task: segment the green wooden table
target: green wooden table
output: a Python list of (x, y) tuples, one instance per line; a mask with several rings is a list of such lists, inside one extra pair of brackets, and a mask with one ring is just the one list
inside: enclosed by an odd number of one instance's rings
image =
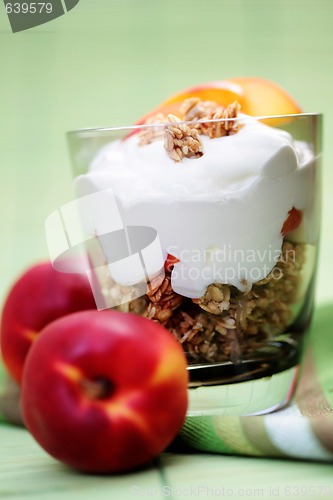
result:
[[(264, 0), (214, 0), (204, 2), (189, 0), (161, 2), (154, 0), (99, 1), (81, 0), (76, 8), (53, 22), (23, 33), (12, 35), (2, 4), (0, 8), (0, 107), (1, 111), (0, 214), (0, 301), (17, 274), (34, 261), (47, 257), (43, 223), (50, 213), (72, 199), (71, 175), (64, 136), (65, 131), (83, 127), (122, 125), (131, 123), (171, 93), (194, 83), (235, 76), (254, 75), (274, 80), (292, 93), (306, 111), (325, 112), (324, 151), (324, 191), (322, 243), (317, 295), (319, 304), (329, 309), (333, 301), (332, 231), (333, 141), (332, 59), (333, 47), (333, 5), (331, 0), (282, 0), (271, 2)], [(320, 487), (333, 488), (332, 464), (233, 457), (195, 453), (165, 453), (150, 467), (131, 474), (103, 477), (89, 476), (73, 472), (46, 455), (25, 430), (4, 425), (0, 425), (0, 498), (17, 499), (60, 498), (114, 498), (149, 497), (149, 488), (156, 488), (156, 497), (163, 486), (179, 488), (178, 497), (212, 497), (209, 487), (225, 496), (293, 497), (297, 496), (330, 497)]]
[[(303, 496), (308, 497), (333, 498), (333, 465), (236, 457), (229, 457), (210, 454), (193, 453), (189, 454), (177, 453), (165, 453), (153, 464), (133, 473), (113, 476), (89, 476), (71, 470), (51, 458), (39, 447), (25, 430), (3, 425), (0, 429), (0, 499), (71, 499), (112, 498), (116, 499), (145, 498), (163, 498), (163, 491), (165, 497), (180, 498), (217, 498), (221, 496), (238, 496), (268, 498), (272, 496), (285, 497)], [(316, 495), (311, 495), (312, 490)]]

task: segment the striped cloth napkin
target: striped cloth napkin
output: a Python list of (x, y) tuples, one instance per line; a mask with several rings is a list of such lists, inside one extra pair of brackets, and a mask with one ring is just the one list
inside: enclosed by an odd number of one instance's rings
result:
[[(311, 347), (310, 347), (304, 364), (302, 373), (293, 402), (283, 409), (269, 414), (256, 416), (214, 416), (192, 417), (187, 419), (180, 434), (181, 439), (188, 445), (199, 450), (227, 454), (236, 454), (267, 457), (306, 459), (310, 460), (333, 461), (333, 409), (326, 396), (322, 385), (316, 375), (311, 357)], [(326, 381), (326, 385), (331, 388), (333, 397), (333, 372), (332, 378)]]
[[(326, 461), (333, 461), (333, 335), (332, 331), (333, 317), (333, 305), (317, 307), (311, 330), (311, 337), (301, 375), (293, 402), (283, 409), (269, 414), (257, 416), (215, 416), (187, 417), (179, 437), (183, 443), (201, 451), (266, 457), (291, 458)], [(0, 419), (17, 424), (22, 426), (19, 401), (19, 387), (7, 377), (1, 376), (0, 381)]]

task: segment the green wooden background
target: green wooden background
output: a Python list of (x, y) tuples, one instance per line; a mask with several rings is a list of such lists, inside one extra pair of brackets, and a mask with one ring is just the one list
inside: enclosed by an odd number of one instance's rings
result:
[[(299, 102), (305, 111), (324, 112), (324, 194), (321, 256), (317, 292), (318, 304), (333, 302), (333, 237), (332, 233), (333, 189), (333, 70), (333, 0), (81, 0), (76, 8), (51, 23), (12, 35), (2, 2), (0, 6), (0, 213), (0, 303), (14, 277), (34, 261), (47, 256), (44, 228), (44, 220), (51, 212), (72, 199), (71, 174), (64, 134), (68, 130), (84, 127), (128, 125), (172, 92), (192, 84), (235, 76), (259, 76), (274, 80), (288, 90)], [(29, 497), (44, 497), (52, 486), (60, 493), (66, 491), (89, 496), (95, 487), (106, 496), (110, 496), (110, 487), (121, 490), (124, 498), (130, 497), (129, 490), (124, 491), (123, 479), (101, 480), (80, 477), (74, 484), (71, 474), (42, 453), (26, 433), (3, 426), (1, 430), (0, 471), (3, 481), (0, 491), (9, 498), (21, 498), (24, 493)], [(281, 462), (222, 457), (165, 455), (162, 459), (163, 465), (132, 478), (139, 483), (153, 486), (160, 483), (164, 472), (174, 484), (184, 484), (203, 470), (204, 484), (216, 484), (222, 479), (235, 486), (241, 479), (247, 484), (288, 481), (293, 477), (307, 479), (311, 474), (328, 484), (332, 467), (327, 465), (293, 464), (293, 469)]]

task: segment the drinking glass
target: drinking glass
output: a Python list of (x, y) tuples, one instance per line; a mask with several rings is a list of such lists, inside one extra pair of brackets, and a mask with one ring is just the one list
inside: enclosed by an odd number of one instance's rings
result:
[[(82, 210), (82, 223), (91, 238), (87, 248), (96, 286), (100, 295), (99, 308), (114, 308), (125, 312), (142, 315), (165, 326), (183, 347), (188, 363), (189, 379), (189, 415), (244, 415), (265, 413), (283, 406), (292, 398), (299, 374), (313, 309), (320, 222), (321, 190), (321, 152), (322, 118), (318, 113), (265, 117), (240, 117), (241, 126), (255, 120), (291, 135), (298, 149), (298, 166), (293, 171), (288, 155), (280, 155), (278, 174), (268, 161), (260, 175), (260, 183), (254, 178), (247, 198), (239, 212), (230, 207), (240, 188), (237, 183), (232, 186), (223, 202), (217, 197), (208, 201), (198, 191), (195, 196), (185, 195), (181, 189), (166, 199), (156, 193), (153, 202), (145, 197), (144, 188), (138, 206), (111, 231), (102, 231), (98, 220), (107, 218), (114, 200), (122, 215), (124, 202), (132, 186), (130, 182), (109, 181), (95, 188), (96, 192), (104, 192), (95, 214)], [(135, 136), (148, 137), (153, 133), (160, 139), (171, 124), (151, 124), (128, 127), (78, 130), (68, 133), (68, 145), (79, 198), (91, 195), (94, 191), (86, 182), (86, 174), (95, 171), (96, 159), (110, 155), (110, 144), (123, 144)], [(185, 270), (195, 276), (200, 258), (205, 260), (200, 272), (216, 264), (224, 273), (221, 279), (212, 280), (201, 298), (179, 293), (186, 279), (178, 282), (177, 293), (173, 289), (176, 275)], [(275, 245), (279, 248), (278, 254), (268, 257), (260, 255), (260, 246), (276, 222), (280, 208), (287, 200), (289, 204), (283, 226), (276, 231)], [(167, 205), (170, 213), (168, 230), (159, 235), (159, 219), (164, 213)], [(215, 236), (215, 248), (203, 248), (206, 231), (213, 226)], [(190, 241), (200, 241), (200, 248), (186, 247), (186, 256), (177, 239), (177, 234)], [(238, 248), (234, 236), (241, 242), (243, 236), (253, 243), (253, 248)], [(270, 270), (264, 275), (260, 265), (269, 258)], [(234, 150), (234, 154), (240, 163), (247, 161), (241, 151)], [(219, 126), (219, 120), (209, 120), (204, 126)], [(234, 273), (232, 281), (225, 278), (227, 271)], [(190, 122), (189, 127), (202, 126), (202, 122)], [(252, 270), (251, 285), (245, 271)], [(156, 173), (158, 177), (159, 161), (156, 157)], [(227, 238), (222, 249), (223, 234)], [(273, 249), (263, 245), (267, 253)], [(127, 278), (121, 279), (121, 269)], [(107, 167), (101, 174), (107, 176)]]

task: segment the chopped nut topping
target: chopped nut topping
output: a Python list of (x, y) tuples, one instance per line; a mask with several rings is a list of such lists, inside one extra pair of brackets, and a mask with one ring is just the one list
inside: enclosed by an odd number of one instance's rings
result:
[[(135, 288), (131, 286), (124, 286), (117, 283), (110, 277), (107, 265), (97, 267), (95, 272), (101, 286), (101, 292), (103, 296), (106, 308), (115, 308), (123, 312), (131, 312), (137, 314), (143, 314), (146, 308), (146, 298), (141, 296), (135, 299), (137, 292)], [(145, 281), (142, 289), (145, 290)], [(120, 304), (116, 306), (115, 304)]]
[(199, 305), (202, 309), (213, 314), (219, 314), (223, 311), (229, 309), (230, 303), (230, 287), (226, 285), (215, 283), (216, 284), (209, 285), (206, 292), (204, 296), (198, 299), (192, 299), (194, 303)]
[[(203, 156), (203, 149), (199, 134), (206, 135), (211, 138), (216, 138), (237, 133), (239, 129), (238, 121), (231, 119), (237, 117), (240, 106), (237, 100), (226, 108), (213, 101), (203, 101), (199, 98), (193, 97), (184, 101), (181, 107), (181, 112), (184, 116), (184, 121), (189, 121), (200, 120), (201, 123), (196, 123), (190, 126), (183, 124), (179, 118), (174, 115), (170, 114), (166, 117), (163, 113), (158, 113), (147, 119), (145, 124), (156, 124), (171, 123), (175, 126), (157, 127), (146, 127), (139, 132), (139, 145), (144, 146), (156, 140), (164, 138), (164, 146), (169, 156), (176, 162), (181, 161), (183, 157), (192, 158), (197, 158)], [(215, 122), (208, 123), (204, 120), (218, 120)]]
[(147, 309), (147, 317), (164, 325), (168, 322), (173, 313), (181, 304), (183, 300), (183, 297), (174, 292), (171, 286), (171, 273), (167, 271), (162, 281), (159, 276), (148, 284), (147, 299), (148, 297), (149, 303)]
[(170, 158), (177, 162), (181, 161), (183, 157), (192, 158), (197, 158), (203, 156), (203, 149), (198, 130), (191, 128), (186, 124), (182, 124), (179, 118), (171, 114), (170, 113), (167, 117), (168, 122), (175, 125), (166, 127), (164, 134), (164, 146)]
[(225, 108), (212, 101), (202, 101), (198, 98), (189, 98), (183, 102), (181, 110), (184, 114), (184, 121), (201, 120), (220, 120), (216, 122), (204, 123), (199, 123), (195, 125), (201, 134), (214, 138), (235, 134), (239, 128), (238, 120), (223, 121), (229, 119), (236, 118), (240, 109), (240, 104), (236, 101)]
[[(164, 131), (163, 127), (147, 127), (139, 132), (139, 146), (143, 146), (149, 144), (155, 140), (162, 139), (164, 135)], [(167, 122), (166, 116), (162, 113), (158, 113), (150, 117), (146, 120), (145, 124), (161, 124)]]
[(202, 101), (200, 98), (194, 97), (185, 100), (182, 105), (180, 110), (184, 117), (184, 121), (189, 121), (203, 119), (210, 119), (215, 113), (219, 111), (223, 111), (224, 108), (213, 101)]

